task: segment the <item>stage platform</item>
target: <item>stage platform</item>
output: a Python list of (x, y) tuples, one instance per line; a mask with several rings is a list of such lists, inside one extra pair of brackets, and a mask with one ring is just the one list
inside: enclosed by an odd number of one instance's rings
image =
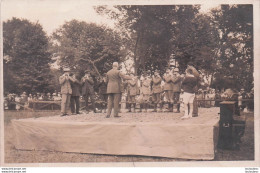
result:
[(181, 120), (182, 113), (120, 113), (122, 117), (118, 118), (111, 117), (107, 119), (104, 113), (72, 115), (63, 117), (57, 116), (35, 118), (12, 120), (12, 124), (15, 132), (16, 138), (14, 144), (16, 149), (25, 150), (42, 150), (68, 152), (104, 154), (115, 155), (136, 155), (153, 156), (185, 159), (208, 160), (214, 159), (218, 136), (219, 108), (199, 108), (199, 117), (194, 117), (189, 119)]

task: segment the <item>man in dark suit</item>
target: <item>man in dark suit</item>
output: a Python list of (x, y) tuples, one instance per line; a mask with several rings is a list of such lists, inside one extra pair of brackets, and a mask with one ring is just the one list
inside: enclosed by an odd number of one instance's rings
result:
[(74, 114), (80, 114), (79, 110), (80, 104), (79, 99), (80, 95), (80, 91), (81, 83), (79, 77), (79, 75), (77, 74), (73, 74), (72, 77), (73, 81), (71, 83), (72, 93), (70, 103), (71, 109), (71, 113)]
[(114, 117), (121, 117), (118, 115), (120, 96), (121, 98), (121, 79), (130, 80), (131, 80), (131, 77), (129, 76), (123, 75), (118, 69), (118, 63), (116, 62), (113, 63), (113, 68), (109, 71), (108, 71), (106, 76), (107, 80), (107, 85), (108, 103), (108, 109), (106, 118), (109, 118), (111, 114), (112, 108), (114, 108)]
[(107, 96), (108, 98), (107, 93), (107, 85), (106, 76), (106, 72), (103, 77), (99, 80), (98, 84), (99, 94), (101, 101), (102, 106), (101, 104), (101, 106), (104, 111), (104, 113), (106, 113), (107, 103)]
[(82, 87), (82, 96), (83, 96), (85, 100), (86, 111), (88, 114), (89, 110), (88, 102), (89, 96), (92, 104), (92, 108), (95, 114), (97, 112), (96, 109), (94, 97), (94, 81), (90, 74), (90, 71), (88, 70), (85, 71), (85, 75), (81, 80), (81, 82), (83, 86)]

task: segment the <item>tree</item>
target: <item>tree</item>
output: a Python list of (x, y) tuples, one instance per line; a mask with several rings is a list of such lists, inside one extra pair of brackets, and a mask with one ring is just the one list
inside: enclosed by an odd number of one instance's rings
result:
[(218, 72), (218, 78), (214, 81), (215, 85), (218, 85), (218, 83), (223, 83), (221, 79), (229, 79), (234, 81), (232, 87), (238, 89), (244, 88), (249, 91), (253, 86), (253, 5), (222, 5), (220, 9), (214, 9), (211, 14), (214, 18), (215, 25), (217, 28), (219, 33), (218, 40), (218, 61), (220, 65)]
[(149, 70), (153, 71), (156, 69), (163, 69), (168, 66), (172, 55), (176, 57), (182, 71), (185, 69), (188, 61), (193, 61), (202, 68), (210, 69), (208, 62), (214, 58), (215, 36), (217, 32), (212, 29), (211, 24), (208, 20), (209, 17), (204, 15), (198, 15), (199, 11), (199, 6), (195, 5), (175, 5), (171, 6), (115, 6), (114, 10), (104, 6), (100, 6), (96, 7), (96, 11), (102, 15), (108, 14), (112, 18), (118, 21), (117, 26), (124, 32), (128, 41), (128, 47), (132, 53), (136, 73), (141, 74), (143, 70)]
[(49, 73), (49, 64), (51, 61), (50, 55), (48, 52), (48, 38), (42, 27), (39, 23), (33, 23), (29, 21), (24, 19), (13, 18), (3, 23), (3, 43), (4, 65), (4, 88), (5, 92), (20, 92), (25, 91), (28, 93), (36, 92), (49, 91), (49, 80), (51, 77)]
[(121, 41), (119, 35), (114, 31), (103, 26), (99, 26), (93, 23), (87, 23), (82, 21), (72, 20), (73, 21), (67, 22), (58, 29), (52, 34), (52, 50), (53, 56), (57, 58), (58, 64), (62, 67), (69, 67), (80, 72), (84, 71), (88, 68), (90, 69), (98, 76), (106, 72), (111, 69), (113, 61), (119, 61), (121, 57)]

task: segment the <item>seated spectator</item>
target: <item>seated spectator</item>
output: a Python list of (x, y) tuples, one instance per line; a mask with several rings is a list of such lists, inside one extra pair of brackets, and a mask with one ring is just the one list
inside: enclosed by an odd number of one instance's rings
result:
[(21, 105), (20, 107), (21, 102), (21, 98), (18, 94), (16, 95), (15, 96), (15, 100), (16, 104), (15, 108), (18, 112), (21, 108)]
[(51, 101), (52, 99), (51, 93), (47, 93), (46, 100), (47, 101)]
[(61, 100), (59, 96), (56, 95), (56, 93), (53, 93), (53, 100), (56, 101), (60, 101)]
[(33, 98), (32, 94), (29, 94), (28, 98), (28, 102), (30, 102), (34, 100), (34, 96)]

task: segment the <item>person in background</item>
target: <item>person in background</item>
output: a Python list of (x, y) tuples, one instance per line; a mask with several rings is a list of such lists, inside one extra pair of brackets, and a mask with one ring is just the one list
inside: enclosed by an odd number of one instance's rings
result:
[(191, 69), (187, 69), (186, 71), (186, 75), (182, 83), (182, 87), (184, 91), (183, 97), (184, 107), (184, 112), (185, 112), (183, 117), (181, 118), (183, 119), (190, 118), (192, 117), (193, 109), (193, 103), (195, 96), (195, 88), (197, 84), (197, 80), (193, 73)]
[(47, 101), (51, 101), (52, 99), (51, 93), (47, 93), (46, 99)]
[(54, 91), (53, 96), (53, 100), (56, 101), (60, 101), (60, 99)]
[[(197, 99), (199, 100), (203, 100), (204, 98), (203, 90), (201, 89), (198, 90)], [(198, 107), (203, 107), (204, 103), (205, 102), (199, 101), (198, 102)]]
[(165, 80), (164, 89), (166, 102), (168, 105), (168, 110), (169, 112), (173, 112), (173, 83), (172, 79), (173, 81), (173, 76), (170, 69), (167, 69), (165, 74), (163, 76), (164, 82)]
[(250, 111), (254, 111), (254, 88), (252, 88), (248, 94), (247, 97), (247, 99), (250, 99), (247, 103), (248, 110)]
[(65, 116), (68, 115), (68, 112), (67, 112), (70, 105), (70, 100), (72, 92), (71, 86), (71, 82), (73, 82), (73, 80), (71, 76), (69, 76), (70, 72), (70, 69), (68, 68), (64, 68), (64, 73), (63, 75), (59, 77), (59, 82), (61, 86), (61, 92), (62, 96), (61, 103), (61, 116)]
[(105, 113), (106, 113), (107, 103), (107, 97), (108, 99), (107, 90), (106, 92), (107, 88), (106, 74), (105, 72), (102, 78), (102, 79), (99, 80), (98, 86), (99, 90), (99, 94), (101, 101), (101, 108), (104, 112)]
[(180, 106), (183, 110), (184, 109), (184, 105), (183, 98), (184, 91), (185, 90), (181, 89), (179, 101), (180, 102)]
[(71, 95), (70, 102), (71, 112), (73, 115), (78, 114), (80, 114), (80, 110), (79, 112), (80, 106), (80, 101), (79, 101), (81, 85), (79, 74), (73, 74), (72, 77), (73, 80), (71, 82), (72, 93)]
[[(243, 87), (240, 91), (240, 93), (242, 97), (242, 99), (246, 99), (247, 97), (247, 95)], [(246, 101), (242, 101), (241, 109), (243, 112), (246, 107), (246, 103), (247, 105)]]
[(41, 93), (42, 101), (47, 101), (47, 97), (45, 93)]
[(216, 100), (215, 103), (215, 107), (219, 107), (220, 105), (221, 100), (220, 102), (221, 99), (221, 96), (219, 90), (216, 90), (215, 99)]
[(38, 99), (37, 94), (34, 94), (33, 97), (33, 101), (37, 101)]
[(133, 111), (135, 114), (136, 110), (135, 112), (136, 106), (136, 100), (135, 98), (138, 94), (138, 87), (137, 80), (138, 80), (136, 76), (135, 77), (133, 73), (130, 74), (131, 80), (128, 80), (129, 90), (130, 97), (129, 104), (130, 102), (129, 109), (130, 109), (129, 112), (131, 112), (131, 109), (133, 105)]
[(151, 92), (151, 80), (147, 73), (145, 71), (143, 75), (142, 85), (140, 91), (141, 96), (142, 94), (142, 106), (145, 111), (146, 113), (148, 109), (148, 105)]
[(15, 98), (16, 105), (15, 108), (18, 112), (21, 108), (20, 103), (21, 105), (21, 97), (17, 94), (16, 93)]
[(57, 96), (59, 100), (60, 102), (62, 98), (61, 97), (61, 93), (59, 91)]
[(86, 70), (85, 73), (84, 77), (81, 79), (82, 87), (82, 94), (85, 100), (86, 113), (90, 112), (89, 111), (89, 107), (88, 102), (89, 98), (90, 98), (92, 105), (93, 112), (95, 113), (97, 112), (94, 95), (95, 94), (94, 91), (94, 81), (90, 73), (90, 70)]
[(34, 96), (33, 98), (32, 94), (29, 94), (28, 98), (28, 102), (30, 102), (34, 101)]
[(108, 103), (108, 109), (106, 118), (110, 118), (111, 113), (113, 108), (114, 108), (114, 117), (119, 118), (117, 117), (121, 117), (118, 115), (119, 109), (119, 103), (121, 95), (121, 81), (122, 79), (126, 80), (130, 80), (133, 79), (129, 76), (123, 75), (118, 69), (118, 62), (114, 62), (112, 66), (113, 66), (111, 70), (108, 71), (106, 77), (107, 85)]
[(20, 100), (22, 107), (23, 110), (25, 108), (23, 107), (28, 107), (28, 97), (26, 92), (23, 92), (21, 96), (21, 102)]
[(161, 82), (162, 80), (159, 74), (159, 72), (157, 69), (154, 73), (154, 76), (152, 78), (152, 93), (154, 105), (154, 109), (153, 112), (157, 112), (157, 107), (160, 107), (161, 111), (162, 109), (162, 108), (160, 104), (161, 102), (161, 93), (162, 91), (161, 86)]
[(7, 99), (6, 98), (8, 110), (15, 110), (15, 106), (14, 101), (15, 101), (13, 95), (12, 94), (8, 94)]
[(173, 96), (174, 104), (177, 104), (177, 109), (176, 113), (180, 113), (180, 100), (179, 102), (180, 96), (181, 88), (183, 77), (184, 76), (179, 74), (179, 69), (177, 68), (175, 68), (173, 74), (172, 83), (173, 81)]

